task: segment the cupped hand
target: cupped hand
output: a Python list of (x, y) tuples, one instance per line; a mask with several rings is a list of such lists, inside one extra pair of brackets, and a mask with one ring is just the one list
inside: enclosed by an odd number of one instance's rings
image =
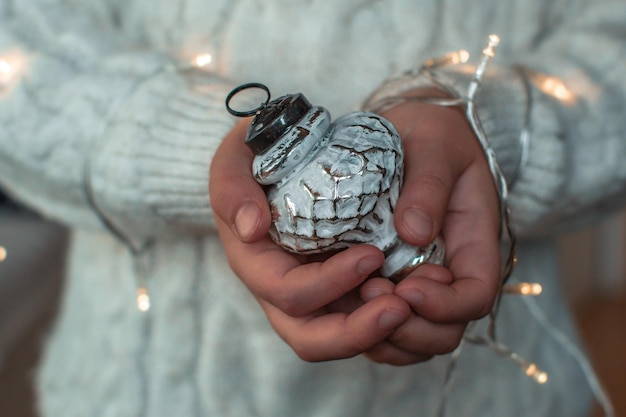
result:
[(358, 355), (379, 345), (392, 334), (395, 329), (411, 317), (411, 310), (407, 302), (393, 293), (384, 294), (366, 302), (359, 297), (359, 288), (372, 272), (380, 267), (384, 259), (382, 252), (370, 245), (359, 245), (333, 255), (322, 261), (292, 254), (277, 246), (267, 235), (271, 222), (269, 209), (264, 191), (251, 176), (253, 154), (245, 147), (244, 140), (249, 120), (243, 120), (227, 136), (215, 154), (211, 168), (209, 189), (219, 233), (231, 267), (259, 302), (274, 329), (301, 358), (310, 361), (319, 361), (345, 358)]
[[(370, 280), (361, 287), (361, 295), (366, 302), (379, 296), (394, 294), (406, 300), (415, 313), (385, 341), (367, 353), (372, 360), (400, 364), (416, 362), (454, 349), (460, 341), (467, 324), (488, 314), (496, 298), (500, 282), (499, 228), (500, 224), (499, 199), (484, 153), (467, 120), (463, 110), (455, 107), (444, 107), (417, 101), (407, 100), (382, 114), (398, 128), (405, 151), (405, 169), (404, 184), (395, 211), (395, 226), (401, 238), (411, 244), (422, 246), (430, 242), (439, 234), (443, 236), (446, 246), (445, 267), (423, 264), (397, 285), (385, 280)], [(439, 90), (423, 90), (410, 93), (416, 96), (443, 96)]]
[[(482, 317), (490, 311), (498, 291), (500, 277), (498, 196), (482, 150), (461, 109), (441, 107), (409, 100), (384, 113), (399, 131), (405, 150), (405, 173), (403, 189), (396, 207), (395, 226), (402, 239), (414, 245), (426, 245), (440, 233), (446, 241), (446, 266), (422, 265), (397, 285), (383, 278), (367, 279), (382, 264), (383, 256), (377, 249), (366, 245), (355, 246), (320, 262), (285, 252), (267, 237), (271, 219), (263, 189), (253, 180), (250, 168), (253, 156), (243, 143), (249, 120), (237, 125), (220, 146), (212, 162), (210, 192), (219, 232), (232, 268), (258, 300), (275, 330), (303, 359), (314, 361), (344, 358), (363, 353), (373, 361), (401, 365), (424, 361), (435, 355), (449, 352), (457, 346), (469, 321)], [(436, 91), (415, 91), (417, 95), (442, 95)]]

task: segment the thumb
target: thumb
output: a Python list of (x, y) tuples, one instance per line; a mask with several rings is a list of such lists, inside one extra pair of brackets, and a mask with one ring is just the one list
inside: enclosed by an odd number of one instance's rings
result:
[(404, 184), (396, 207), (395, 226), (400, 237), (408, 243), (419, 246), (423, 246), (431, 242), (439, 233), (448, 211), (448, 203), (460, 177), (471, 161), (468, 156), (473, 154), (465, 149), (474, 145), (471, 131), (464, 117), (458, 109), (413, 103), (409, 103), (405, 106), (401, 105), (391, 110), (387, 116), (395, 123), (402, 138), (405, 154), (405, 163)]
[(245, 138), (250, 118), (245, 118), (234, 127), (225, 138), (217, 150), (211, 163), (209, 179), (209, 191), (212, 208), (217, 218), (226, 224), (235, 234), (239, 239), (245, 242), (253, 242), (265, 237), (269, 229), (271, 221), (269, 209), (264, 191), (252, 176), (251, 168), (254, 155), (245, 145)]
[(441, 229), (454, 183), (454, 176), (444, 165), (436, 153), (422, 149), (418, 154), (412, 157), (412, 166), (407, 168), (402, 192), (396, 207), (395, 226), (401, 238), (408, 243), (419, 246), (423, 246), (433, 241)]

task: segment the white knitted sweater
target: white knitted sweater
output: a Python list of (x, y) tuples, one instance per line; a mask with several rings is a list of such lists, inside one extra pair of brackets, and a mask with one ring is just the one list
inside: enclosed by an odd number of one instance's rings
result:
[[(560, 292), (550, 239), (557, 231), (586, 222), (624, 203), (626, 196), (626, 77), (625, 2), (603, 0), (538, 2), (507, 0), (476, 2), (393, 0), (211, 0), (0, 0), (0, 52), (23, 64), (22, 71), (0, 91), (0, 184), (25, 203), (74, 229), (70, 265), (61, 314), (49, 341), (39, 378), (40, 408), (44, 417), (156, 417), (435, 416), (449, 357), (439, 357), (423, 364), (396, 368), (372, 363), (363, 358), (315, 364), (301, 362), (272, 330), (255, 301), (229, 269), (215, 231), (208, 196), (208, 168), (215, 149), (236, 121), (224, 110), (224, 97), (235, 85), (251, 81), (265, 82), (276, 95), (302, 91), (311, 102), (328, 107), (334, 116), (357, 108), (383, 81), (443, 53), (462, 48), (478, 54), (489, 33), (498, 33), (503, 43), (478, 99), (481, 123), (512, 186), (510, 200), (518, 234), (524, 238), (514, 279), (539, 280), (545, 287), (538, 304), (558, 329), (575, 338)], [(466, 346), (457, 365), (447, 407), (449, 416), (585, 416), (590, 397), (578, 365), (530, 314), (519, 297), (504, 297), (498, 327), (500, 339), (550, 372), (550, 382), (539, 387), (512, 364), (481, 347)], [(145, 277), (152, 296), (152, 310), (144, 315), (134, 305), (137, 269), (127, 245), (116, 236), (121, 233), (136, 248), (144, 248)], [(451, 91), (462, 92), (466, 76), (462, 66), (436, 70), (435, 78)], [(206, 51), (214, 58), (204, 70), (172, 69)], [(524, 157), (519, 144), (526, 117), (531, 138)], [(414, 77), (384, 87), (380, 94), (411, 86)], [(528, 87), (514, 65), (527, 75)]]

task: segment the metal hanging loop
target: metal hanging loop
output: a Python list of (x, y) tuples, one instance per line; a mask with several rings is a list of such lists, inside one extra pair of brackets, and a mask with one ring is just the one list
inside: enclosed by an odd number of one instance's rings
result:
[[(235, 116), (240, 117), (246, 117), (255, 115), (269, 103), (271, 96), (271, 94), (268, 87), (261, 83), (253, 82), (240, 85), (231, 91), (227, 96), (225, 102), (226, 108), (229, 113)], [(229, 105), (234, 96), (243, 91), (249, 89), (256, 89), (254, 88), (263, 90), (267, 95), (266, 100), (258, 107), (254, 109), (246, 111), (239, 111), (234, 109)]]

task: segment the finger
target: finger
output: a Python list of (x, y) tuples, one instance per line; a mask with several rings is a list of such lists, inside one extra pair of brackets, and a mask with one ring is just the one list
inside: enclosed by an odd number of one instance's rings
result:
[[(471, 275), (455, 277), (455, 281), (451, 284), (447, 284), (421, 277), (416, 273), (402, 280), (396, 287), (395, 294), (406, 300), (416, 313), (431, 321), (438, 323), (454, 323), (465, 322), (481, 318), (490, 312), (497, 293), (498, 284), (497, 279), (488, 279), (486, 275), (476, 276)], [(484, 258), (475, 258), (479, 254), (484, 257), (483, 252), (476, 248), (469, 245), (456, 255), (461, 258), (455, 259), (454, 266), (456, 267), (458, 263), (468, 263), (477, 259), (489, 263), (493, 263), (497, 261)]]
[[(365, 281), (370, 274), (381, 266), (384, 259), (382, 252), (371, 245), (358, 245), (335, 254), (323, 262), (302, 263), (299, 257), (293, 255), (280, 248), (268, 238), (252, 244), (240, 242), (228, 229), (220, 235), (227, 250), (229, 262), (234, 272), (241, 278), (253, 294), (273, 305), (285, 313), (294, 317), (306, 315), (330, 303), (351, 291)], [(221, 229), (228, 227), (222, 224)]]
[(454, 277), (448, 268), (439, 265), (426, 263), (418, 267), (420, 277), (429, 279), (433, 281), (445, 284), (450, 284), (454, 281)]
[(387, 294), (393, 294), (395, 289), (395, 284), (388, 279), (382, 278), (372, 278), (363, 283), (360, 288), (360, 296), (363, 301), (367, 302), (379, 296)]
[(418, 314), (434, 322), (443, 323), (464, 322), (481, 318), (490, 312), (500, 284), (500, 257), (497, 232), (495, 222), (480, 215), (458, 214), (460, 213), (450, 213), (443, 230), (447, 243), (446, 265), (453, 279), (451, 283), (445, 275), (441, 275), (440, 279), (433, 279), (433, 266), (426, 268), (418, 268), (396, 286), (395, 294), (405, 299)]
[(211, 163), (209, 189), (212, 208), (217, 217), (223, 221), (237, 236), (241, 241), (252, 242), (264, 237), (269, 229), (271, 220), (266, 197), (262, 187), (254, 180), (251, 170), (253, 154), (245, 145), (245, 138), (250, 119), (246, 118), (239, 123), (235, 127), (226, 137), (216, 152)]
[[(489, 313), (496, 297), (500, 282), (499, 214), (497, 197), (491, 176), (485, 164), (475, 163), (460, 177), (449, 205), (448, 214), (443, 230), (447, 245), (447, 266), (455, 279), (451, 285), (442, 285), (429, 279), (409, 280), (401, 286), (397, 286), (397, 293), (407, 300), (418, 313), (434, 321), (445, 322), (457, 321), (462, 322), (480, 318)], [(420, 277), (419, 268), (414, 275)]]
[[(386, 294), (393, 294), (395, 290), (395, 284), (387, 278), (370, 278), (360, 286), (360, 296), (362, 301), (366, 302), (378, 296)], [(424, 264), (419, 266), (420, 272), (420, 276), (440, 282), (449, 284), (453, 282), (453, 278), (451, 273), (448, 269), (438, 265), (432, 264)]]
[(455, 179), (453, 174), (446, 165), (441, 162), (436, 144), (430, 144), (431, 149), (421, 149), (418, 154), (412, 154), (412, 163), (407, 165), (405, 173), (405, 182), (396, 207), (395, 226), (400, 237), (408, 243), (419, 246), (424, 246), (433, 241), (441, 228)]
[(392, 333), (394, 329), (408, 319), (411, 313), (407, 304), (399, 298), (394, 296), (380, 296), (349, 314), (343, 313), (323, 314), (305, 318), (295, 318), (285, 314), (270, 304), (261, 302), (265, 312), (277, 333), (288, 343), (300, 358), (307, 361), (321, 361), (346, 358), (355, 356), (364, 352), (381, 342)]
[(388, 337), (387, 341), (398, 349), (402, 350), (415, 355), (430, 356), (446, 354), (452, 352), (459, 344), (462, 338), (466, 325), (465, 323), (435, 323), (413, 313), (410, 318), (400, 326)]
[(423, 362), (431, 359), (433, 355), (425, 355), (408, 352), (395, 346), (391, 343), (387, 341), (384, 341), (364, 352), (364, 356), (374, 362), (379, 363), (397, 366), (401, 366)]
[(418, 103), (394, 108), (390, 117), (397, 120), (404, 146), (406, 163), (403, 188), (396, 206), (395, 226), (401, 238), (409, 243), (419, 246), (423, 246), (431, 242), (439, 232), (444, 220), (455, 182), (479, 151), (475, 138), (462, 112), (454, 108), (445, 108)]

